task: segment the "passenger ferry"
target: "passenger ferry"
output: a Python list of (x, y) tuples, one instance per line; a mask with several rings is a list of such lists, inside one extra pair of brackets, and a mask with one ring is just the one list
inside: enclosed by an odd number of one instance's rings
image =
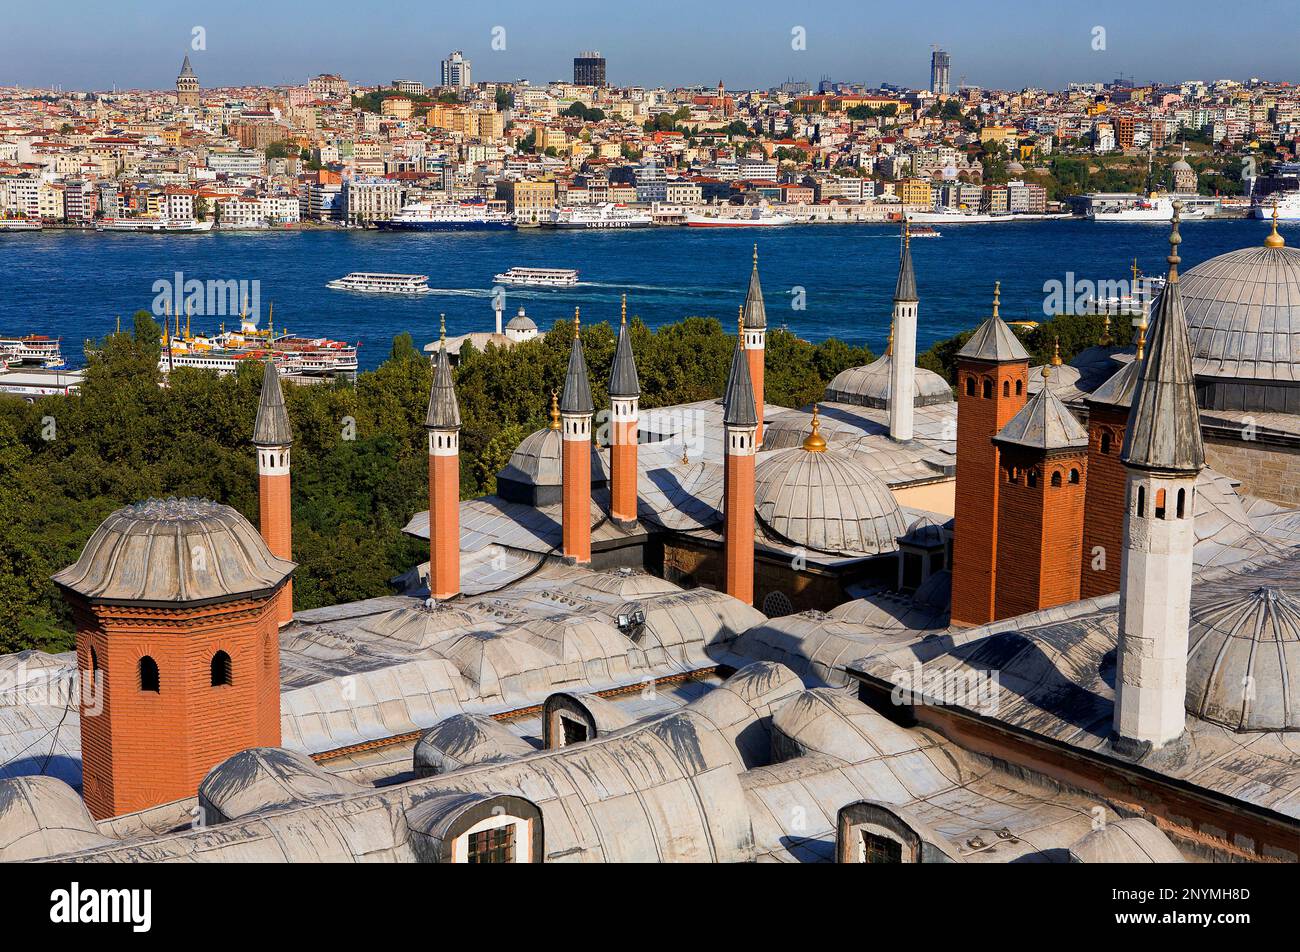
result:
[(941, 237), (941, 232), (931, 226), (925, 225), (919, 225), (909, 229), (909, 236), (914, 239), (937, 238)]
[(191, 219), (171, 219), (155, 217), (138, 217), (136, 218), (105, 218), (95, 223), (95, 230), (102, 232), (189, 233), (209, 232), (213, 227), (213, 221), (199, 221)]
[(1264, 219), (1273, 219), (1276, 210), (1276, 217), (1278, 221), (1300, 221), (1300, 190), (1291, 192), (1277, 192), (1254, 199), (1252, 203), (1252, 214), (1255, 218)]
[(42, 230), (43, 224), (40, 219), (24, 218), (8, 218), (0, 217), (0, 232), (13, 231), (11, 232), (28, 231), (37, 231)]
[(159, 361), (159, 369), (164, 372), (183, 367), (216, 371), (221, 376), (234, 373), (243, 361), (274, 361), (281, 376), (300, 376), (304, 373), (303, 362), (301, 358), (272, 350), (244, 350), (222, 349), (186, 351), (164, 345)]
[(746, 227), (777, 227), (795, 224), (797, 220), (791, 216), (778, 213), (767, 207), (754, 206), (729, 215), (697, 213), (687, 213), (685, 217), (686, 227), (704, 227), (723, 228)]
[(578, 283), (579, 272), (574, 269), (562, 269), (519, 267), (512, 267), (508, 271), (494, 275), (494, 283), (521, 286), (552, 287), (572, 287)]
[(590, 207), (565, 207), (552, 212), (549, 220), (541, 222), (542, 226), (560, 229), (614, 229), (650, 227), (653, 223), (652, 216), (647, 212), (633, 209), (621, 204), (611, 203), (603, 203)]
[(367, 293), (412, 294), (428, 294), (432, 292), (427, 283), (428, 275), (383, 273), (352, 272), (344, 277), (327, 283), (326, 287), (335, 290), (346, 290)]
[(516, 228), (514, 217), (506, 210), (506, 203), (501, 200), (484, 201), (480, 199), (456, 203), (435, 204), (429, 203), (415, 203), (402, 208), (396, 217), (375, 222), (378, 229), (396, 231), (432, 231), (499, 230)]
[(21, 365), (38, 365), (46, 369), (57, 370), (66, 368), (66, 364), (61, 354), (61, 340), (44, 335), (31, 334), (20, 337), (0, 336), (0, 358), (10, 367)]
[(1085, 214), (1091, 220), (1099, 222), (1130, 222), (1169, 223), (1173, 215), (1173, 202), (1177, 200), (1183, 203), (1181, 220), (1204, 220), (1218, 211), (1219, 204), (1217, 199), (1191, 195), (1152, 193), (1147, 195), (1136, 195), (1125, 193), (1098, 193), (1088, 195)]

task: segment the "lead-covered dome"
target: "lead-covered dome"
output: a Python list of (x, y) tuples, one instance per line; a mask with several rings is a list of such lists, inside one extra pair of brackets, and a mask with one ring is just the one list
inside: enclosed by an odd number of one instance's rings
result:
[(113, 604), (162, 603), (206, 604), (271, 593), (292, 573), (295, 563), (275, 557), (252, 525), (232, 507), (197, 498), (149, 499), (114, 511), (91, 536), (76, 563), (52, 576), (57, 585), (95, 602)]
[(1276, 587), (1261, 587), (1244, 595), (1235, 595), (1201, 606), (1191, 616), (1186, 687), (1186, 707), (1192, 715), (1237, 731), (1300, 730), (1300, 605), (1292, 595)]
[[(886, 409), (891, 391), (892, 357), (887, 354), (867, 365), (847, 369), (838, 374), (826, 388), (825, 401)], [(940, 375), (920, 367), (913, 369), (914, 385), (914, 406), (918, 407), (954, 402), (951, 387)]]
[(793, 543), (822, 552), (851, 556), (871, 556), (897, 551), (897, 539), (907, 531), (901, 509), (887, 486), (852, 456), (826, 449), (795, 448), (774, 453), (756, 467), (755, 507), (757, 515), (769, 529)]
[[(549, 427), (530, 434), (519, 444), (506, 466), (497, 476), (498, 495), (510, 501), (539, 506), (551, 505), (561, 502), (563, 433), (556, 427)], [(608, 480), (604, 462), (592, 443), (591, 450), (591, 480), (593, 486), (603, 486)]]
[[(1247, 383), (1254, 381), (1300, 382), (1300, 251), (1285, 246), (1276, 234), (1263, 246), (1240, 249), (1211, 259), (1183, 273), (1180, 278), (1181, 294), (1192, 346), (1196, 373), (1200, 376), (1240, 379)], [(1248, 400), (1236, 409), (1253, 409)]]

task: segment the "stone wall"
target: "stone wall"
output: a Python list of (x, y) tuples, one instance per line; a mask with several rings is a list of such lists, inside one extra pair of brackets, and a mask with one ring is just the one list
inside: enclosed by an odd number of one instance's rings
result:
[(1205, 444), (1206, 463), (1212, 468), (1242, 482), (1241, 491), (1285, 506), (1300, 506), (1300, 448), (1267, 443), (1260, 440), (1250, 441), (1223, 437), (1206, 433)]

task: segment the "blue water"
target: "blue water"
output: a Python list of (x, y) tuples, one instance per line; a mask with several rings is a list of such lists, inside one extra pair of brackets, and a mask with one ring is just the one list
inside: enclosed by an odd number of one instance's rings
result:
[[(70, 364), (82, 363), (82, 341), (111, 332), (120, 314), (126, 327), (134, 310), (152, 306), (154, 282), (182, 271), (187, 279), (259, 281), (262, 315), (273, 301), (275, 324), (297, 333), (361, 342), (361, 367), (371, 369), (386, 357), (393, 335), (408, 330), (420, 346), (436, 337), (440, 312), (445, 312), (449, 334), (492, 329), (491, 276), (512, 266), (573, 267), (583, 283), (574, 289), (511, 289), (506, 300), (507, 319), (521, 304), (544, 331), (579, 304), (585, 321), (617, 321), (620, 293), (628, 293), (629, 311), (655, 327), (693, 314), (717, 317), (730, 329), (747, 287), (753, 242), (757, 241), (769, 322), (814, 341), (833, 336), (882, 351), (887, 336), (898, 251), (896, 229), (881, 225), (822, 225), (760, 230), (653, 229), (625, 232), (394, 233), (322, 231), (153, 236), (66, 232), (0, 235), (0, 332), (61, 335)], [(994, 280), (1002, 281), (1002, 314), (1009, 319), (1042, 319), (1046, 280), (1123, 280), (1134, 257), (1149, 274), (1164, 271), (1168, 225), (1100, 224), (1074, 220), (943, 227), (941, 239), (913, 241), (920, 304), (919, 349), (977, 323), (988, 314)], [(1270, 223), (1250, 220), (1184, 223), (1183, 269), (1230, 250), (1263, 242)], [(426, 273), (437, 293), (413, 299), (329, 291), (324, 284), (353, 270)], [(223, 318), (195, 319), (195, 330), (213, 328)], [(804, 310), (795, 309), (794, 288), (803, 288)], [(1300, 242), (1295, 227), (1286, 229), (1290, 243)]]

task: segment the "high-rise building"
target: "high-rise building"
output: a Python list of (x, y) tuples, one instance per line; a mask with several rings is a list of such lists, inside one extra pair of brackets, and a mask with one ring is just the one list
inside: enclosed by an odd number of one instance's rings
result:
[(200, 85), (186, 54), (184, 59), (182, 69), (176, 80), (177, 100), (177, 106), (181, 108), (198, 109)]
[(471, 76), (471, 62), (458, 50), (453, 52), (441, 62), (441, 86), (458, 89), (466, 88), (472, 85)]
[(949, 93), (950, 85), (949, 81), (950, 71), (950, 53), (936, 48), (932, 50), (931, 63), (931, 77), (930, 88), (931, 92), (937, 95), (945, 95)]
[(574, 58), (573, 64), (574, 84), (582, 86), (606, 86), (606, 60), (598, 51), (584, 51)]

